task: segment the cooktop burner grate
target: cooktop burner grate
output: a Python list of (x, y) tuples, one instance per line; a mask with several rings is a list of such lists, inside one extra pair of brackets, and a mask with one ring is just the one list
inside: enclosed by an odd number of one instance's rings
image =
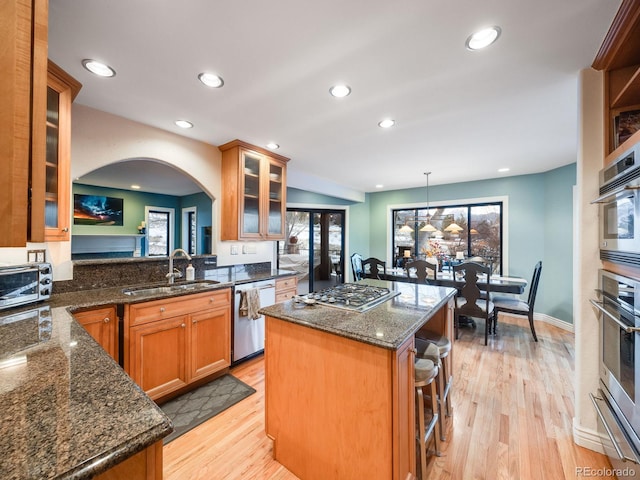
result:
[(312, 299), (316, 302), (324, 305), (356, 311), (365, 311), (378, 305), (394, 297), (400, 293), (396, 291), (392, 291), (387, 288), (355, 283), (346, 283), (330, 287), (317, 292), (312, 292), (307, 295), (307, 299)]

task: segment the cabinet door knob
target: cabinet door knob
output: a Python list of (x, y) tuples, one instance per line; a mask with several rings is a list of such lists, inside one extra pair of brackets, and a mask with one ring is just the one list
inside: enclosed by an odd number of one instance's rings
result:
[(165, 307), (160, 307), (160, 312), (165, 312)]
[(104, 323), (108, 323), (110, 322), (110, 318), (109, 317), (105, 317), (103, 320)]
[(183, 322), (181, 325), (182, 328), (185, 328), (186, 326), (185, 322), (184, 324)]
[(67, 227), (66, 227), (62, 229), (62, 232), (66, 233), (69, 232), (69, 228)]
[(192, 319), (192, 324), (196, 324), (197, 322), (198, 321), (194, 319), (193, 321)]

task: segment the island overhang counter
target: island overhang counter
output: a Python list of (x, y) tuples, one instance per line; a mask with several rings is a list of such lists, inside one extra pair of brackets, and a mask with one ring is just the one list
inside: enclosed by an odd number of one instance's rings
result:
[(454, 289), (442, 287), (367, 279), (362, 282), (399, 291), (398, 295), (368, 311), (359, 313), (329, 306), (311, 305), (289, 301), (261, 309), (266, 318), (265, 363), (265, 413), (266, 433), (274, 442), (274, 458), (303, 480), (334, 478), (401, 479), (414, 478), (416, 473), (414, 391), (414, 335), (420, 330), (429, 330), (452, 338)]

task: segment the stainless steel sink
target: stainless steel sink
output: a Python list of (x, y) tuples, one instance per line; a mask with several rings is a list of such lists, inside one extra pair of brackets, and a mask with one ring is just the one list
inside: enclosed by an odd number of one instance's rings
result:
[(138, 296), (143, 296), (169, 294), (184, 291), (199, 290), (209, 288), (219, 283), (218, 281), (204, 281), (206, 282), (201, 282), (182, 284), (178, 284), (163, 286), (151, 287), (129, 288), (123, 289), (122, 291), (125, 295)]

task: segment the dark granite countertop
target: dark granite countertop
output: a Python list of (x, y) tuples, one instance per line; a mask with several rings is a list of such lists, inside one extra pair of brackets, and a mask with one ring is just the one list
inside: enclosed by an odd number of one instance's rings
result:
[(361, 313), (319, 304), (308, 305), (291, 300), (260, 309), (260, 312), (266, 315), (331, 333), (362, 342), (389, 349), (397, 349), (455, 295), (456, 290), (452, 288), (423, 285), (401, 282), (391, 282), (366, 279), (361, 282), (400, 291), (399, 295), (367, 311)]
[(50, 321), (24, 320), (11, 322), (14, 315), (5, 313), (1, 319), (0, 352), (0, 420), (2, 427), (0, 438), (0, 477), (4, 480), (35, 479), (88, 479), (122, 461), (168, 435), (173, 429), (169, 419), (69, 314), (65, 307), (52, 308), (40, 305), (39, 309), (50, 312)]
[[(234, 284), (289, 275), (296, 272), (276, 270), (268, 272), (236, 275), (232, 270), (227, 276), (207, 279), (219, 282), (204, 289), (176, 291), (171, 293), (137, 296), (124, 295), (122, 287), (86, 289), (52, 295), (51, 299), (45, 302), (0, 312), (0, 392), (2, 432), (0, 436), (0, 479), (5, 480), (40, 479), (89, 479), (123, 461), (169, 434), (173, 429), (170, 420), (73, 318), (70, 312), (105, 305), (133, 303), (233, 287)], [(43, 312), (44, 321), (25, 319), (35, 311)]]

